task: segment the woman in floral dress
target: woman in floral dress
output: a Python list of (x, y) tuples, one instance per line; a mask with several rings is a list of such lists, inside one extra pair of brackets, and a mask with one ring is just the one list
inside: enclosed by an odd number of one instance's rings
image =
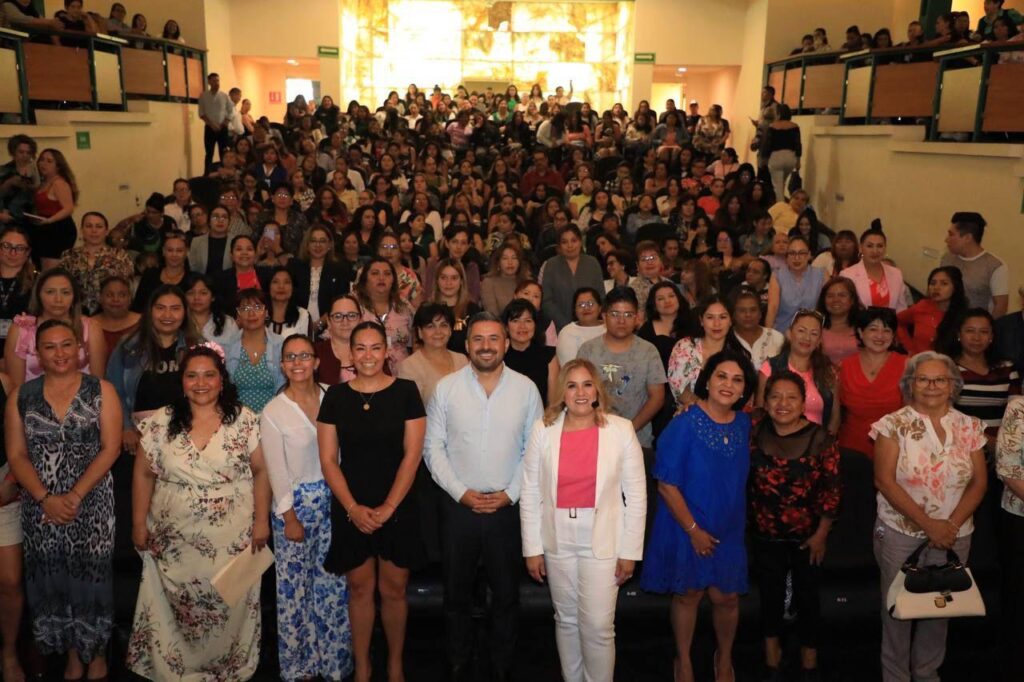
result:
[(260, 619), (259, 584), (253, 585), (243, 599), (229, 606), (212, 586), (211, 578), (238, 554), (263, 547), (269, 539), (270, 488), (259, 441), (259, 417), (241, 404), (224, 366), (223, 351), (213, 343), (190, 348), (181, 364), (185, 397), (140, 423), (142, 452), (136, 457), (132, 538), (143, 559), (143, 573), (128, 650), (127, 667), (141, 676), (155, 680), (226, 681), (246, 680), (253, 676), (259, 660)]

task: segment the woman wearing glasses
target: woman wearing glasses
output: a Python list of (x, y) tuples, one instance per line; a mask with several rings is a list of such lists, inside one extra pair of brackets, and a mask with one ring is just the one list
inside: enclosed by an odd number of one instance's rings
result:
[(453, 351), (448, 348), (455, 320), (451, 307), (440, 303), (426, 303), (417, 310), (413, 323), (420, 344), (419, 348), (401, 364), (398, 377), (414, 381), (418, 387), (424, 404), (427, 404), (438, 382), (444, 377), (464, 367), (468, 362), (466, 354)]
[[(30, 249), (28, 234), (21, 227), (6, 227), (0, 235), (0, 344), (4, 344), (15, 317), (25, 312), (28, 306), (31, 293), (36, 276), (36, 270), (29, 257)], [(4, 351), (0, 348), (0, 359)]]
[(795, 373), (805, 382), (806, 388), (805, 414), (809, 420), (824, 427), (834, 436), (838, 433), (840, 422), (840, 410), (837, 398), (839, 387), (835, 369), (821, 347), (823, 316), (815, 309), (802, 309), (797, 311), (786, 334), (786, 340), (779, 354), (765, 361), (760, 367), (756, 406), (764, 407), (765, 386), (768, 379), (776, 372), (787, 370)]
[(789, 237), (785, 258), (785, 267), (778, 268), (769, 282), (768, 295), (768, 305), (764, 324), (781, 332), (788, 330), (797, 311), (801, 309), (814, 309), (824, 282), (824, 276), (821, 270), (810, 267), (811, 250), (806, 239), (800, 236)]
[(318, 379), (320, 383), (330, 386), (349, 381), (355, 377), (355, 369), (350, 350), (351, 332), (363, 318), (363, 310), (357, 298), (351, 294), (343, 294), (334, 299), (327, 314), (327, 337), (317, 339), (315, 343), (315, 351), (318, 361)]
[(297, 304), (307, 309), (316, 328), (319, 323), (329, 327), (327, 317), (332, 301), (338, 296), (348, 292), (352, 276), (351, 271), (347, 262), (338, 260), (334, 248), (334, 237), (330, 229), (322, 225), (312, 227), (305, 235), (296, 258), (289, 260), (288, 267), (293, 277), (294, 298)]
[(311, 679), (319, 676), (329, 680), (341, 679), (351, 673), (351, 637), (348, 618), (348, 593), (345, 578), (327, 573), (323, 567), (330, 541), (330, 492), (321, 470), (315, 423), (325, 391), (314, 379), (318, 364), (312, 343), (306, 335), (294, 334), (283, 340), (280, 362), (286, 382), (283, 390), (266, 405), (260, 419), (261, 442), (273, 495), (271, 520), (276, 554), (278, 654), (281, 678), (285, 680)]
[(233, 238), (230, 243), (231, 267), (220, 274), (218, 292), (221, 296), (225, 312), (234, 312), (240, 302), (240, 292), (247, 289), (257, 289), (264, 293), (269, 292), (270, 287), (271, 269), (256, 264), (256, 242), (247, 235), (240, 235)]
[(265, 327), (268, 314), (267, 298), (260, 289), (248, 288), (238, 293), (237, 320), (241, 334), (230, 342), (224, 350), (227, 370), (238, 391), (238, 397), (242, 404), (258, 414), (273, 397), (285, 381), (279, 363), (270, 359), (280, 357), (282, 338)]
[[(986, 442), (982, 422), (953, 408), (963, 383), (957, 365), (947, 356), (927, 350), (909, 359), (899, 385), (907, 405), (872, 424), (870, 435), (875, 441), (874, 479), (879, 492), (874, 537), (874, 554), (881, 570), (881, 591), (884, 596), (903, 563), (923, 543), (929, 544), (920, 559), (923, 565), (944, 563), (947, 549), (952, 549), (962, 562), (967, 562), (974, 528), (973, 515), (986, 492), (987, 474), (983, 449)], [(898, 620), (888, 616), (883, 601), (881, 662), (884, 682), (913, 679), (922, 680), (936, 679), (945, 654), (948, 619)]]

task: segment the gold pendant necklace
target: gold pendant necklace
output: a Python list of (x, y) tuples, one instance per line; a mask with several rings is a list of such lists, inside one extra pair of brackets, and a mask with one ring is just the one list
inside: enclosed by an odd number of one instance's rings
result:
[(363, 410), (368, 412), (371, 408), (370, 404), (378, 391), (371, 392), (369, 395), (369, 399), (367, 399), (365, 394), (360, 391), (353, 389), (358, 393), (363, 403)]

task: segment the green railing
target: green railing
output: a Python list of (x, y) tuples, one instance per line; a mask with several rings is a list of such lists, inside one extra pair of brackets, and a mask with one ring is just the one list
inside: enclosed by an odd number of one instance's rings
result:
[[(1006, 139), (1007, 134), (1024, 133), (1024, 42), (1006, 42), (946, 49), (924, 48), (893, 48), (842, 53), (802, 54), (770, 62), (765, 68), (764, 83), (775, 87), (778, 100), (787, 104), (799, 115), (834, 109), (838, 111), (840, 125), (910, 122), (928, 124), (927, 138), (931, 140), (944, 139), (981, 141)], [(1022, 53), (1009, 59), (1003, 57), (1008, 53)]]
[(24, 32), (0, 29), (0, 110), (0, 114), (19, 116), (22, 122), (33, 122), (35, 108), (82, 106), (97, 110), (126, 110), (128, 97), (183, 102), (195, 102), (204, 89), (207, 68), (205, 50), (174, 42), (133, 36), (123, 37), (75, 32), (28, 30)]

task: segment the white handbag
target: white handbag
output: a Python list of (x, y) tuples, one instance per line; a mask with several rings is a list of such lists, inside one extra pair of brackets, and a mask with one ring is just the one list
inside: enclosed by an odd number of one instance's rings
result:
[(939, 565), (920, 566), (919, 562), (922, 552), (929, 546), (926, 541), (909, 556), (889, 587), (886, 598), (886, 609), (893, 618), (904, 620), (982, 616), (986, 615), (986, 608), (970, 569), (963, 565), (955, 552), (947, 549), (947, 563)]

